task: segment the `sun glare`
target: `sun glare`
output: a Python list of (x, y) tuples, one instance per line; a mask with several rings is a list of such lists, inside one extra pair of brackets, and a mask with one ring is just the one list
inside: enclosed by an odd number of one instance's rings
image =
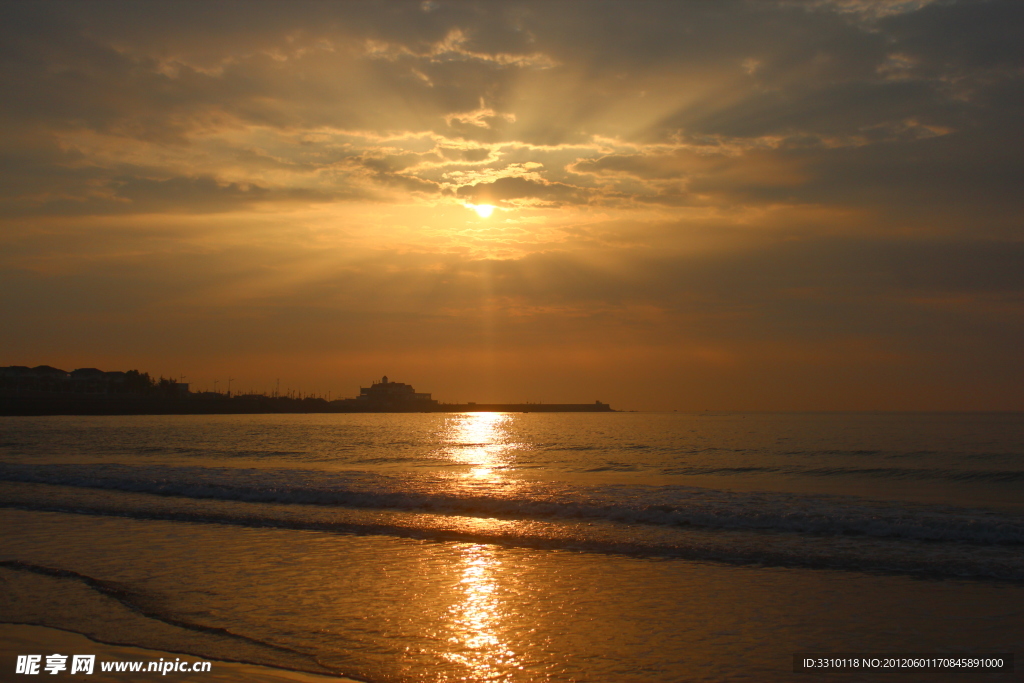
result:
[(481, 218), (487, 218), (491, 216), (493, 212), (495, 207), (492, 205), (486, 204), (481, 205), (469, 205)]

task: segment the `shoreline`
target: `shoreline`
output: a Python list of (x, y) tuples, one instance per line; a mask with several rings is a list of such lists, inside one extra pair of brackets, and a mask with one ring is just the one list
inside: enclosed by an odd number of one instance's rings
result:
[(624, 411), (612, 409), (609, 404), (597, 402), (586, 404), (532, 403), (462, 403), (422, 405), (387, 405), (368, 407), (354, 407), (340, 401), (328, 402), (322, 399), (258, 398), (191, 399), (161, 399), (106, 397), (96, 398), (55, 397), (0, 397), (0, 416), (179, 415), (230, 414), (319, 414), (462, 413), (487, 412), (525, 413), (611, 413)]
[[(0, 621), (0, 678), (6, 673), (15, 674), (17, 655), (34, 654), (42, 655), (40, 674), (49, 674), (42, 669), (46, 662), (46, 656), (52, 654), (96, 654), (94, 673), (84, 680), (132, 683), (151, 681), (158, 675), (164, 680), (194, 680), (197, 675), (190, 672), (104, 672), (100, 670), (100, 663), (107, 661), (174, 661), (178, 659), (195, 662), (211, 662), (211, 671), (199, 673), (203, 681), (224, 682), (246, 681), (253, 683), (363, 683), (352, 678), (310, 673), (261, 665), (200, 658), (192, 655), (132, 646), (103, 643), (75, 631), (36, 625)], [(60, 673), (69, 676), (70, 663), (67, 670)], [(74, 679), (82, 679), (77, 673)]]

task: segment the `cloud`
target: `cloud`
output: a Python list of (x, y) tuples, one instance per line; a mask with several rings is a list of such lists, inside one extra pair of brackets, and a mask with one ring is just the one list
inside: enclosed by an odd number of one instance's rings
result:
[(554, 67), (558, 64), (548, 56), (542, 53), (518, 54), (506, 52), (490, 52), (473, 49), (471, 39), (462, 28), (452, 28), (442, 39), (429, 45), (414, 47), (371, 39), (366, 41), (363, 54), (370, 59), (385, 59), (389, 61), (397, 61), (403, 58), (411, 58), (434, 63), (443, 63), (453, 61), (477, 61), (500, 67), (512, 67), (546, 69)]
[[(2, 88), (16, 94), (3, 114), (12, 136), (37, 142), (32, 162), (14, 164), (29, 176), (10, 183), (26, 191), (9, 206), (67, 212), (75, 202), (117, 211), (157, 205), (124, 194), (120, 184), (156, 182), (174, 204), (192, 181), (196, 206), (295, 199), (344, 201), (441, 194), (446, 184), (461, 197), (561, 205), (652, 205), (686, 207), (715, 201), (727, 206), (867, 200), (883, 213), (924, 192), (930, 161), (920, 173), (886, 173), (908, 150), (929, 155), (923, 139), (949, 137), (940, 149), (953, 160), (943, 178), (955, 178), (960, 194), (1007, 203), (997, 176), (1016, 177), (1009, 161), (995, 174), (976, 169), (977, 147), (1020, 145), (1011, 120), (1020, 109), (1020, 49), (1008, 28), (1020, 11), (1013, 2), (978, 3), (737, 3), (653, 5), (640, 14), (614, 2), (584, 16), (570, 6), (522, 2), (501, 6), (398, 3), (386, 11), (361, 3), (339, 10), (311, 3), (287, 13), (273, 3), (253, 3), (240, 24), (228, 5), (182, 14), (165, 7), (144, 12), (124, 3), (96, 3), (87, 8), (44, 3), (8, 5)], [(525, 180), (501, 180), (503, 168), (540, 162)], [(857, 192), (886, 176), (886, 189)], [(384, 139), (425, 141), (421, 149)], [(931, 195), (941, 205), (949, 189)], [(555, 154), (569, 142), (577, 151)]]
[(451, 126), (456, 123), (484, 128), (492, 128), (494, 123), (501, 121), (514, 123), (516, 119), (515, 115), (510, 113), (497, 113), (494, 109), (484, 106), (482, 101), (480, 108), (466, 112), (458, 112), (445, 115), (444, 120)]
[(556, 206), (566, 203), (585, 203), (592, 193), (585, 189), (557, 182), (547, 182), (520, 177), (504, 177), (492, 182), (460, 187), (456, 193), (458, 197), (467, 199), (477, 204), (490, 203), (500, 203), (539, 202)]

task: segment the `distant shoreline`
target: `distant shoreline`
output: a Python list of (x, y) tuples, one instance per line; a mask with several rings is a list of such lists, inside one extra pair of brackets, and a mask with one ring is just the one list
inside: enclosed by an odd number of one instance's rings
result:
[(48, 397), (0, 396), (0, 416), (88, 415), (228, 414), (349, 413), (456, 413), (479, 412), (619, 412), (612, 409), (609, 404), (598, 402), (587, 404), (528, 403), (481, 403), (377, 406), (355, 407), (349, 402), (331, 402), (318, 398), (263, 397), (255, 398), (228, 397), (215, 399), (108, 396), (76, 396), (61, 395)]
[(0, 415), (122, 415), (319, 413), (538, 412), (614, 412), (608, 404), (597, 401), (591, 404), (525, 403), (442, 403), (404, 383), (390, 381), (386, 375), (368, 387), (361, 387), (357, 398), (330, 400), (314, 395), (238, 393), (226, 392), (191, 392), (187, 383), (164, 378), (155, 379), (148, 374), (137, 370), (107, 372), (94, 368), (80, 368), (69, 372), (47, 365), (32, 368), (21, 366), (0, 367)]

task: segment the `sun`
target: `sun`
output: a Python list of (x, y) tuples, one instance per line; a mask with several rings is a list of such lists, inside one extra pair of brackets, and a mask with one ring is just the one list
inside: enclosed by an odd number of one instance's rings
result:
[(487, 218), (491, 216), (495, 208), (493, 205), (485, 204), (480, 205), (469, 205), (481, 218)]

